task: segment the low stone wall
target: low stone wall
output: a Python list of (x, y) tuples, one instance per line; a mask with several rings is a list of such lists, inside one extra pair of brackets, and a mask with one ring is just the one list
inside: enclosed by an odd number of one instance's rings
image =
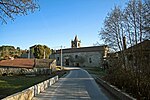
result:
[(24, 68), (15, 68), (11, 67), (13, 68), (9, 67), (0, 67), (0, 76), (2, 76), (4, 74), (9, 75), (7, 76), (12, 75), (19, 75), (26, 74), (24, 75), (28, 74), (26, 75), (30, 74), (41, 75), (49, 74), (47, 75), (51, 74), (52, 70), (49, 68), (34, 68), (30, 69)]
[(126, 93), (123, 92), (117, 88), (115, 86), (111, 85), (105, 81), (99, 78), (98, 78), (95, 80), (99, 83), (106, 89), (110, 92), (117, 97), (122, 100), (136, 100), (136, 99), (130, 96)]
[(20, 92), (14, 94), (2, 99), (3, 100), (32, 100), (33, 97), (37, 95), (41, 92), (45, 90), (47, 88), (53, 84), (57, 81), (58, 81), (58, 76), (56, 76), (47, 80), (37, 84), (31, 87)]
[(0, 65), (0, 76), (4, 74), (10, 75), (14, 75), (15, 74), (16, 75), (24, 73), (29, 73), (27, 72), (31, 73), (32, 71), (32, 69), (20, 68), (6, 67), (1, 67)]

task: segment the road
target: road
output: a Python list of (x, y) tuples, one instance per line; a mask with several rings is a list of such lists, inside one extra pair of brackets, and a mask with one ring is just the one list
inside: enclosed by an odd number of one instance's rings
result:
[(95, 81), (88, 72), (82, 69), (78, 68), (72, 68), (72, 69), (69, 74), (65, 77), (64, 78), (60, 78), (59, 81), (44, 91), (35, 97), (34, 96), (34, 100), (114, 100), (112, 96), (106, 91), (101, 87), (99, 87)]

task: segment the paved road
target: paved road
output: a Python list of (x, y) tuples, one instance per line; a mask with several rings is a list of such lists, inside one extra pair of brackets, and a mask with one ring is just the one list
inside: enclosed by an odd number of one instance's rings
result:
[(88, 73), (88, 72), (82, 69), (77, 68), (75, 69), (72, 68), (72, 69), (69, 74), (65, 77), (64, 78), (60, 78), (60, 80), (56, 83), (47, 89), (46, 90), (35, 97), (34, 100), (113, 100), (113, 97), (102, 88), (98, 86), (94, 80)]

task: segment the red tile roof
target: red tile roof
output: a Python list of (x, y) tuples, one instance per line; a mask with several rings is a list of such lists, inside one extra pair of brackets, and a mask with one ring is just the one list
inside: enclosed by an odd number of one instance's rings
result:
[(0, 66), (5, 67), (10, 66), (8, 67), (13, 67), (17, 68), (15, 67), (20, 68), (33, 68), (34, 64), (34, 59), (16, 59), (12, 60), (4, 60), (0, 61)]

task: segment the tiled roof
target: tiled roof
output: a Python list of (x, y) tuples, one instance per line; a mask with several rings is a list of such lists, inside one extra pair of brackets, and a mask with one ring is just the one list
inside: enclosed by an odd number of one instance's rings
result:
[[(98, 46), (84, 47), (76, 48), (62, 49), (63, 54), (64, 53), (70, 53), (83, 52), (98, 52), (103, 51), (105, 47), (108, 47), (105, 45), (103, 46)], [(59, 54), (60, 52), (60, 50), (56, 50), (56, 53)]]
[(17, 68), (15, 67), (20, 68), (33, 68), (34, 64), (34, 59), (16, 59), (12, 60), (4, 60), (0, 61), (0, 66), (5, 67), (14, 67)]
[(150, 50), (150, 40), (145, 40), (140, 43), (138, 43), (138, 44), (128, 48), (127, 50), (136, 49), (138, 49), (142, 47), (143, 50)]
[[(22, 59), (7, 60), (4, 60), (0, 61), (0, 67), (6, 67), (21, 68), (29, 68), (30, 69), (34, 67), (37, 68), (49, 68), (49, 64), (53, 62), (55, 60), (53, 59), (34, 59), (36, 60), (32, 59), (24, 59), (20, 58)], [(35, 67), (34, 65), (35, 63)]]

